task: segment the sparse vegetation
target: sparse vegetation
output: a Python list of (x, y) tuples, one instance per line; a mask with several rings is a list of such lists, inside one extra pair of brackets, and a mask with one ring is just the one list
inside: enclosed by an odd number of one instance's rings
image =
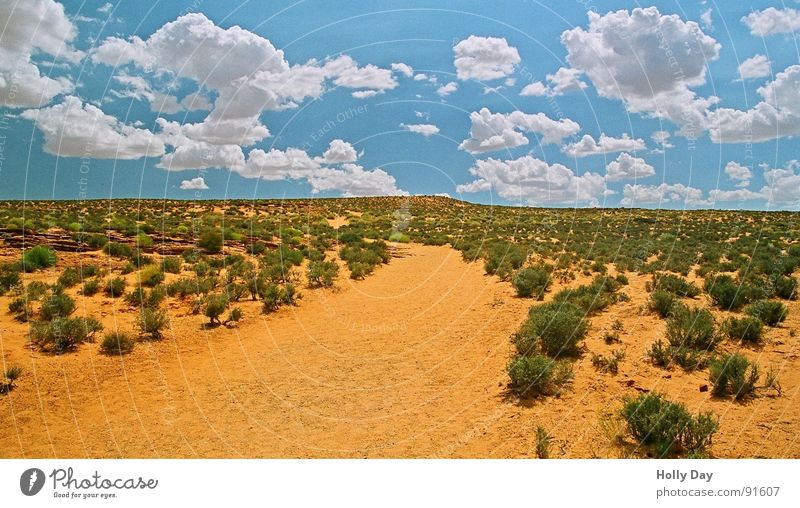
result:
[(130, 353), (133, 349), (135, 345), (135, 338), (124, 332), (115, 331), (113, 332), (106, 333), (100, 344), (100, 349), (104, 354), (111, 355), (122, 355)]
[(782, 302), (766, 300), (759, 300), (749, 305), (745, 310), (746, 314), (761, 321), (768, 326), (774, 327), (785, 320), (788, 313), (788, 309)]
[(578, 352), (579, 344), (584, 338), (588, 330), (589, 322), (584, 316), (583, 310), (573, 304), (565, 302), (553, 302), (533, 306), (530, 310), (528, 318), (514, 337), (518, 352), (523, 355), (530, 354), (537, 350), (554, 357), (562, 355), (573, 355)]
[(709, 379), (713, 387), (712, 391), (713, 395), (721, 396), (731, 394), (736, 399), (740, 399), (752, 393), (760, 376), (758, 365), (750, 362), (747, 358), (738, 353), (716, 357), (711, 360), (709, 367)]
[(523, 268), (514, 275), (512, 282), (518, 296), (526, 298), (532, 297), (538, 300), (542, 299), (549, 288), (551, 281), (550, 276), (550, 272), (544, 264), (539, 266)]

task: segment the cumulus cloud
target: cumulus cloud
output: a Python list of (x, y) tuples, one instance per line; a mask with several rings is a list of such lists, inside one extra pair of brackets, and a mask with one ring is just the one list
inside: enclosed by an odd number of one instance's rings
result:
[(782, 168), (770, 168), (766, 165), (761, 166), (764, 171), (763, 176), (767, 184), (761, 189), (761, 193), (770, 204), (787, 205), (793, 205), (797, 206), (800, 202), (800, 166), (800, 161), (796, 160), (791, 160)]
[(23, 2), (0, 2), (0, 24), (3, 28), (0, 34), (0, 106), (15, 108), (39, 107), (49, 103), (58, 95), (73, 92), (74, 86), (71, 81), (65, 77), (52, 78), (41, 74), (38, 67), (30, 61), (33, 54), (44, 54), (73, 63), (79, 61), (84, 54), (69, 46), (77, 34), (77, 29), (65, 14), (63, 5), (51, 0), (27, 0)]
[(749, 28), (752, 35), (763, 37), (777, 34), (792, 33), (800, 28), (800, 11), (791, 8), (777, 9), (774, 7), (770, 7), (760, 11), (755, 11), (741, 18), (741, 21)]
[(107, 13), (111, 11), (113, 9), (113, 5), (110, 3), (106, 3), (97, 9), (97, 12), (103, 13)]
[(423, 135), (425, 137), (429, 137), (440, 132), (439, 128), (435, 125), (431, 124), (400, 124), (400, 127), (410, 132), (411, 132)]
[(720, 46), (715, 39), (703, 33), (697, 22), (681, 20), (677, 15), (662, 15), (656, 7), (611, 12), (602, 15), (589, 11), (589, 28), (576, 27), (563, 33), (560, 40), (568, 52), (567, 59), (572, 68), (584, 73), (603, 97), (622, 100), (630, 111), (667, 119), (683, 127), (681, 133), (689, 137), (696, 137), (702, 130), (706, 113), (709, 107), (717, 102), (717, 97), (699, 98), (692, 89), (706, 83), (706, 65), (719, 57)]
[(712, 9), (709, 8), (701, 14), (700, 18), (702, 23), (705, 28), (710, 30), (713, 29)]
[(712, 141), (719, 143), (758, 142), (779, 138), (795, 136), (800, 132), (800, 65), (792, 65), (776, 75), (774, 80), (761, 87), (757, 91), (763, 100), (747, 111), (727, 108), (719, 108), (708, 114), (708, 127)]
[(655, 151), (661, 153), (665, 150), (669, 148), (674, 148), (674, 145), (670, 141), (671, 134), (668, 131), (661, 130), (655, 131), (651, 134), (651, 139), (659, 146)]
[(736, 202), (756, 200), (760, 200), (764, 199), (764, 195), (760, 192), (756, 192), (746, 189), (726, 190), (714, 189), (709, 192), (708, 199), (712, 204), (718, 202)]
[(405, 76), (409, 78), (413, 76), (413, 68), (405, 63), (392, 63), (391, 66), (392, 71), (399, 72)]
[(78, 97), (66, 96), (62, 103), (40, 109), (27, 109), (20, 115), (24, 118), (33, 121), (44, 136), (44, 150), (51, 154), (69, 157), (86, 157), (104, 159), (137, 159), (143, 157), (159, 156), (164, 154), (165, 148), (163, 141), (148, 130), (124, 124), (114, 117), (107, 114), (92, 104), (84, 104)]
[(524, 156), (518, 159), (502, 161), (490, 158), (476, 161), (470, 172), (477, 179), (457, 187), (457, 192), (466, 193), (493, 190), (500, 196), (511, 201), (524, 202), (531, 205), (578, 203), (593, 205), (599, 204), (600, 199), (609, 194), (604, 177), (595, 173), (586, 173), (578, 176), (570, 169), (558, 163), (552, 165), (530, 156)]
[(582, 71), (573, 68), (561, 67), (553, 74), (547, 74), (546, 79), (549, 84), (547, 85), (539, 81), (533, 82), (525, 86), (520, 93), (521, 96), (560, 96), (572, 91), (580, 91), (588, 87), (585, 82), (581, 81)]
[(209, 189), (208, 185), (205, 183), (204, 178), (201, 176), (189, 180), (185, 180), (181, 181), (180, 186), (180, 190), (205, 190)]
[(524, 87), (520, 92), (520, 96), (544, 96), (548, 94), (548, 89), (541, 81), (537, 81), (529, 84)]
[(663, 183), (659, 185), (626, 184), (623, 189), (623, 197), (619, 203), (623, 206), (636, 207), (644, 205), (671, 203), (681, 203), (688, 206), (699, 206), (708, 205), (709, 201), (703, 199), (703, 190), (682, 184), (671, 184)]
[(734, 181), (738, 187), (748, 187), (752, 176), (751, 168), (742, 165), (734, 161), (729, 161), (723, 170), (730, 180)]
[(506, 77), (512, 73), (521, 60), (516, 48), (508, 44), (505, 38), (483, 37), (472, 35), (466, 39), (459, 42), (453, 47), (455, 57), (454, 62), (458, 79), (463, 80), (475, 79), (485, 81)]
[(470, 114), (471, 125), (470, 138), (464, 141), (459, 145), (460, 149), (473, 153), (489, 152), (503, 149), (512, 148), (528, 144), (528, 139), (521, 132), (535, 133), (541, 136), (541, 144), (561, 143), (564, 138), (574, 135), (580, 130), (580, 126), (575, 122), (568, 119), (552, 120), (543, 113), (529, 114), (518, 111), (510, 113), (492, 113), (487, 107)]
[(621, 138), (614, 138), (601, 133), (598, 141), (595, 141), (591, 135), (584, 135), (580, 141), (565, 146), (562, 150), (567, 156), (580, 158), (598, 154), (605, 154), (624, 151), (636, 151), (645, 149), (645, 142), (641, 139), (632, 139), (627, 134), (623, 134)]
[(616, 181), (628, 179), (635, 179), (647, 177), (655, 175), (655, 169), (643, 159), (634, 157), (627, 153), (623, 152), (617, 158), (606, 166), (606, 179), (609, 181)]
[(344, 164), (339, 168), (322, 168), (312, 173), (308, 180), (313, 194), (329, 191), (340, 191), (344, 197), (365, 196), (387, 196), (408, 195), (408, 193), (398, 188), (394, 177), (382, 169), (378, 168), (369, 171), (356, 164)]
[(454, 92), (458, 90), (458, 84), (455, 82), (450, 82), (442, 86), (437, 89), (437, 94), (442, 97), (449, 95)]
[(349, 143), (340, 139), (334, 139), (329, 143), (329, 147), (323, 154), (321, 162), (329, 164), (346, 163), (356, 162), (358, 155), (354, 147)]
[(737, 70), (741, 80), (760, 78), (769, 76), (771, 72), (770, 62), (766, 56), (759, 54), (747, 59), (740, 64)]
[(235, 144), (214, 144), (196, 140), (186, 135), (186, 126), (160, 118), (157, 121), (160, 131), (158, 135), (165, 145), (173, 147), (172, 151), (165, 153), (156, 166), (162, 169), (177, 171), (192, 169), (202, 169), (219, 168), (236, 169), (244, 166), (244, 154), (240, 146)]

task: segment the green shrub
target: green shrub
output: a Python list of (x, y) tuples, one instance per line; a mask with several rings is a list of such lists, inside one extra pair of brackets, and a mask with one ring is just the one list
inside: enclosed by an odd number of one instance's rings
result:
[(177, 274), (181, 272), (182, 262), (180, 256), (167, 256), (162, 259), (162, 263), (163, 271), (169, 273)]
[(243, 316), (243, 310), (239, 307), (235, 307), (230, 310), (228, 317), (225, 322), (228, 323), (237, 323), (242, 320)]
[(71, 267), (67, 267), (61, 274), (57, 280), (57, 284), (65, 288), (69, 288), (74, 286), (81, 282), (82, 278), (81, 272), (79, 269)]
[(75, 311), (76, 307), (75, 301), (67, 295), (62, 293), (55, 293), (46, 298), (42, 303), (40, 311), (40, 315), (43, 320), (48, 321), (61, 317), (67, 317)]
[(0, 264), (0, 296), (1, 296), (19, 284), (20, 280), (19, 270), (11, 264), (6, 263), (4, 264)]
[(652, 291), (661, 290), (675, 295), (681, 297), (696, 297), (701, 293), (699, 288), (682, 277), (666, 273), (654, 273), (652, 277), (652, 281), (648, 282), (646, 286), (647, 291)]
[(297, 302), (302, 296), (299, 292), (294, 284), (288, 283), (284, 285), (282, 296), (282, 302), (287, 305), (296, 305)]
[(155, 309), (143, 307), (138, 315), (137, 324), (141, 334), (150, 336), (153, 339), (160, 339), (162, 336), (162, 331), (169, 323), (168, 317), (164, 311), (160, 309)]
[(33, 312), (30, 306), (29, 299), (24, 295), (14, 299), (10, 302), (8, 307), (9, 311), (17, 321), (23, 322), (27, 322), (30, 318)]
[(651, 449), (657, 457), (664, 457), (677, 453), (701, 454), (711, 442), (713, 436), (719, 428), (719, 423), (711, 412), (699, 413), (696, 417), (692, 417), (683, 404), (668, 401), (663, 395), (654, 393), (640, 394), (637, 398), (626, 398), (620, 414), (627, 423), (628, 431), (639, 443)]
[(276, 311), (283, 302), (283, 291), (276, 283), (268, 283), (263, 287), (261, 295), (263, 302), (263, 312), (268, 313)]
[(391, 234), (388, 239), (390, 242), (406, 243), (410, 242), (410, 238), (402, 232), (396, 231)]
[(144, 233), (137, 234), (135, 239), (137, 247), (144, 249), (148, 249), (152, 247), (154, 242), (151, 237)]
[(32, 343), (43, 350), (61, 354), (84, 342), (92, 341), (95, 333), (102, 330), (102, 326), (96, 319), (89, 317), (69, 318), (59, 317), (49, 321), (41, 321), (32, 323), (30, 333)]
[(115, 298), (122, 296), (125, 292), (125, 289), (127, 284), (124, 278), (119, 277), (115, 277), (107, 281), (104, 287), (104, 293), (108, 296)]
[(164, 273), (159, 265), (148, 265), (141, 269), (139, 273), (139, 280), (142, 285), (152, 287), (157, 285), (164, 281), (165, 277)]
[(765, 300), (759, 300), (749, 305), (745, 310), (747, 314), (762, 321), (765, 325), (773, 327), (784, 321), (788, 314), (788, 308), (781, 302)]
[(662, 289), (655, 289), (650, 295), (648, 301), (648, 307), (652, 312), (656, 312), (660, 317), (665, 318), (669, 316), (673, 307), (677, 301), (675, 294)]
[(548, 459), (550, 455), (550, 447), (552, 439), (547, 431), (541, 426), (537, 426), (536, 431), (536, 454), (539, 459)]
[(527, 252), (523, 246), (513, 243), (500, 242), (490, 245), (487, 250), (484, 267), (487, 274), (496, 275), (505, 280), (510, 277), (513, 272), (519, 269), (523, 265), (527, 258)]
[(753, 392), (760, 376), (758, 365), (750, 362), (747, 358), (737, 352), (712, 359), (709, 366), (709, 379), (713, 386), (712, 393), (718, 396), (732, 394), (735, 399), (740, 399)]
[(781, 299), (792, 300), (797, 299), (797, 281), (794, 277), (789, 277), (779, 274), (774, 274), (770, 276), (769, 281), (773, 289), (774, 295)]
[(208, 253), (215, 254), (222, 251), (223, 243), (223, 239), (222, 232), (217, 228), (205, 228), (200, 234), (198, 242), (198, 247), (199, 247)]
[(674, 307), (671, 315), (667, 320), (666, 337), (671, 347), (686, 348), (708, 351), (713, 350), (719, 341), (719, 337), (716, 331), (713, 315), (708, 310), (697, 307), (691, 308), (681, 305)]
[(544, 266), (528, 267), (518, 271), (511, 281), (516, 291), (518, 296), (526, 298), (533, 297), (539, 300), (543, 299), (544, 295), (549, 288), (551, 282), (549, 270)]
[(148, 291), (143, 286), (138, 285), (131, 291), (125, 294), (124, 297), (125, 301), (130, 305), (136, 307), (140, 307), (157, 308), (166, 297), (166, 289), (162, 286), (157, 286)]
[(588, 330), (589, 323), (581, 309), (569, 303), (551, 302), (534, 306), (530, 309), (528, 318), (514, 338), (519, 353), (523, 355), (532, 354), (536, 349), (540, 349), (545, 353), (555, 357), (559, 355), (572, 355), (578, 353), (578, 344), (585, 336)]
[(570, 364), (563, 362), (559, 362), (542, 355), (532, 355), (528, 356), (519, 356), (509, 364), (507, 370), (511, 381), (510, 386), (511, 390), (519, 396), (532, 396), (553, 394), (558, 392), (562, 386), (571, 381), (573, 377)]
[(625, 358), (625, 350), (617, 349), (611, 352), (610, 356), (606, 357), (605, 355), (593, 353), (591, 360), (593, 366), (598, 370), (602, 372), (607, 372), (613, 374), (617, 374), (619, 369), (619, 363)]
[(106, 334), (101, 342), (100, 347), (101, 352), (108, 355), (122, 355), (130, 353), (133, 349), (135, 345), (135, 339), (130, 335), (123, 332), (115, 331)]
[(760, 342), (763, 325), (760, 319), (746, 316), (741, 318), (732, 317), (726, 320), (723, 325), (723, 329), (729, 338), (751, 343), (755, 343)]
[(205, 316), (209, 318), (211, 324), (220, 323), (219, 316), (222, 315), (228, 306), (229, 302), (228, 296), (223, 294), (217, 295), (210, 295), (207, 300), (205, 310), (204, 312)]
[(554, 296), (554, 302), (569, 302), (579, 307), (587, 314), (595, 313), (609, 306), (617, 301), (617, 296), (615, 293), (622, 285), (616, 279), (605, 276), (596, 276), (590, 284), (562, 290)]
[(352, 262), (348, 264), (350, 271), (350, 278), (356, 280), (362, 279), (366, 276), (372, 273), (374, 265), (369, 264), (360, 262)]
[(100, 281), (97, 279), (92, 279), (85, 281), (81, 290), (81, 294), (85, 296), (93, 296), (99, 291), (100, 287)]
[(34, 271), (51, 267), (56, 266), (57, 258), (55, 252), (46, 246), (39, 245), (25, 251), (22, 258), (22, 266), (24, 271)]
[(734, 311), (763, 295), (763, 291), (758, 288), (739, 281), (734, 281), (729, 275), (710, 275), (705, 280), (705, 288), (715, 305), (719, 306), (721, 309)]
[(133, 251), (131, 247), (127, 244), (116, 242), (109, 242), (104, 245), (103, 250), (105, 253), (113, 257), (124, 258), (131, 258), (133, 255)]
[(339, 266), (333, 261), (310, 261), (308, 267), (308, 271), (307, 275), (310, 287), (331, 287), (333, 284), (339, 270)]

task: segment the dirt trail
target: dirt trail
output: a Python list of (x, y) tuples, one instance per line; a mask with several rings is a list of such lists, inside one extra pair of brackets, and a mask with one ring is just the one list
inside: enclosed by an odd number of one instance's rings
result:
[[(643, 277), (631, 277), (631, 285), (624, 289), (632, 298), (593, 318), (587, 350), (604, 353), (618, 346), (627, 349), (617, 377), (595, 372), (588, 352), (576, 361), (574, 386), (560, 398), (549, 398), (521, 404), (507, 398), (505, 366), (512, 352), (509, 336), (524, 318), (533, 301), (515, 298), (510, 284), (485, 275), (481, 264), (464, 264), (459, 253), (446, 247), (401, 246), (407, 252), (363, 281), (338, 280), (339, 290), (305, 290), (301, 304), (264, 317), (256, 302), (244, 302), (245, 320), (237, 329), (203, 330), (204, 317), (188, 315), (188, 303), (169, 302), (173, 326), (164, 341), (139, 343), (133, 353), (121, 358), (103, 357), (92, 343), (60, 358), (41, 354), (24, 348), (26, 326), (4, 317), (0, 348), (6, 362), (20, 364), (25, 371), (18, 387), (0, 401), (0, 457), (533, 457), (537, 424), (553, 433), (553, 457), (617, 456), (630, 451), (611, 444), (598, 416), (618, 408), (621, 396), (653, 387), (687, 403), (692, 410), (711, 409), (722, 417), (722, 428), (711, 451), (719, 456), (800, 457), (796, 431), (798, 423), (798, 339), (788, 333), (800, 323), (800, 309), (794, 301), (785, 327), (769, 331), (767, 344), (756, 355), (763, 364), (782, 367), (783, 397), (760, 397), (744, 405), (710, 398), (697, 387), (706, 382), (705, 373), (666, 372), (643, 362), (645, 348), (663, 332), (663, 320), (637, 314), (646, 297)], [(607, 346), (600, 334), (616, 318), (624, 322), (623, 345)], [(102, 317), (106, 328), (129, 327), (135, 313), (119, 309)]]

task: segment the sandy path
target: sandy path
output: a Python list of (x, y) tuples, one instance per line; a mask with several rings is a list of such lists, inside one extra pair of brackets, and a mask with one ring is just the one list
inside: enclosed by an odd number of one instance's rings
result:
[[(7, 362), (20, 364), (25, 371), (17, 388), (0, 400), (0, 457), (526, 457), (534, 455), (536, 425), (542, 425), (554, 435), (553, 457), (621, 456), (626, 448), (611, 445), (598, 416), (618, 409), (622, 395), (636, 395), (637, 389), (656, 389), (686, 403), (692, 410), (711, 409), (723, 419), (712, 452), (718, 456), (800, 457), (798, 405), (800, 340), (789, 332), (800, 327), (800, 304), (792, 301), (789, 320), (781, 328), (768, 330), (765, 347), (746, 353), (763, 364), (782, 367), (783, 397), (761, 396), (744, 404), (712, 399), (698, 388), (707, 381), (705, 372), (692, 374), (656, 369), (643, 360), (647, 346), (664, 332), (663, 320), (638, 313), (647, 298), (643, 277), (633, 277), (624, 291), (632, 297), (593, 318), (586, 349), (600, 353), (624, 346), (627, 354), (616, 377), (593, 370), (588, 352), (575, 361), (576, 378), (572, 388), (561, 397), (518, 403), (507, 399), (505, 366), (511, 354), (510, 334), (517, 329), (532, 301), (515, 298), (509, 284), (484, 275), (481, 264), (464, 264), (459, 253), (446, 247), (401, 246), (406, 253), (361, 282), (341, 278), (338, 291), (305, 290), (300, 306), (263, 317), (256, 302), (243, 303), (246, 319), (237, 329), (203, 330), (203, 317), (187, 315), (188, 305), (170, 300), (173, 328), (160, 343), (140, 343), (132, 354), (122, 358), (104, 357), (89, 343), (77, 352), (54, 358), (24, 348), (25, 325), (4, 318), (0, 349)], [(615, 318), (624, 322), (621, 345), (606, 346), (600, 336)], [(102, 318), (108, 329), (115, 321), (129, 327), (134, 312), (118, 309)]]

